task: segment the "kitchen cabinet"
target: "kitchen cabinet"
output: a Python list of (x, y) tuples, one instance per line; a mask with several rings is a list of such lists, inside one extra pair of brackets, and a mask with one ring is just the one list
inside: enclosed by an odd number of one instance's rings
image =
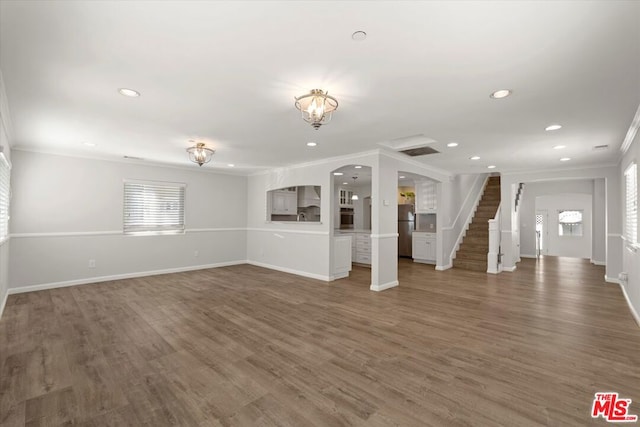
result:
[(412, 256), (415, 262), (432, 263), (436, 262), (436, 233), (413, 232), (412, 243)]
[(333, 238), (334, 250), (333, 277), (336, 279), (348, 277), (352, 267), (352, 254), (351, 250), (352, 246), (352, 236), (346, 235), (338, 235)]
[(366, 265), (371, 265), (371, 234), (370, 230), (355, 231), (340, 230), (340, 235), (348, 235), (352, 236), (352, 240), (351, 253), (353, 262)]
[(425, 181), (415, 181), (415, 213), (435, 213), (437, 210), (437, 200), (436, 181), (423, 180)]
[(272, 192), (272, 202), (271, 213), (275, 215), (297, 215), (297, 191), (293, 190), (278, 190)]
[(353, 194), (353, 191), (342, 188), (339, 188), (339, 203), (340, 207), (349, 207), (353, 206), (353, 202), (352, 198)]

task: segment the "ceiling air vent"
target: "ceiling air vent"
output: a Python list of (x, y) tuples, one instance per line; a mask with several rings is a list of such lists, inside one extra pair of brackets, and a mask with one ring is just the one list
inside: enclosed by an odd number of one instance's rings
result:
[(427, 146), (423, 147), (413, 148), (405, 150), (401, 150), (400, 152), (412, 157), (421, 156), (431, 154), (439, 153), (439, 151)]
[(593, 149), (595, 151), (602, 151), (607, 150), (609, 146), (607, 145), (596, 145), (598, 146), (594, 146)]
[(396, 151), (412, 157), (420, 156), (437, 153), (440, 152), (428, 146), (435, 141), (434, 139), (427, 137), (423, 134), (418, 134), (399, 138), (380, 143), (380, 145), (390, 148)]

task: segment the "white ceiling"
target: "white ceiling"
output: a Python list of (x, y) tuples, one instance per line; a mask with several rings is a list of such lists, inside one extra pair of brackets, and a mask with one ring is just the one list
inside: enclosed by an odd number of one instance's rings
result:
[[(98, 157), (138, 156), (150, 161), (190, 165), (185, 150), (193, 138), (217, 149), (213, 162), (204, 167), (219, 170), (234, 162), (237, 171), (246, 172), (379, 148), (379, 143), (420, 133), (437, 141), (431, 145), (442, 153), (415, 159), (455, 172), (484, 172), (490, 163), (498, 166), (494, 171), (576, 167), (616, 163), (620, 146), (640, 101), (640, 1), (396, 2), (340, 2), (72, 1), (4, 1), (0, 2), (0, 61), (13, 121), (16, 147)], [(316, 131), (301, 119), (292, 99), (314, 88), (326, 89), (341, 102), (332, 122)], [(513, 89), (513, 96), (500, 100), (489, 99), (489, 94), (499, 88)], [(125, 98), (116, 92), (121, 86), (141, 91), (141, 98)], [(368, 32), (365, 42), (352, 41), (351, 34), (358, 29)], [(545, 126), (561, 122), (562, 130), (545, 133)], [(609, 144), (609, 150), (594, 152), (593, 145)], [(445, 147), (451, 140), (460, 143), (456, 149)], [(467, 158), (475, 153), (483, 158), (474, 162)], [(309, 141), (319, 142), (313, 150), (304, 144)], [(559, 157), (572, 157), (571, 162), (559, 163)], [(559, 144), (568, 146), (562, 150), (551, 149)]]

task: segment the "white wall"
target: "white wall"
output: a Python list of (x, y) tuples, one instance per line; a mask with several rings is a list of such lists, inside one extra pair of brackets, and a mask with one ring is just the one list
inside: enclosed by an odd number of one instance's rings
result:
[(606, 262), (606, 244), (607, 240), (606, 231), (606, 184), (603, 178), (594, 179), (593, 186), (594, 188), (592, 198), (592, 249), (591, 262), (598, 265), (604, 265)]
[[(1, 73), (0, 74), (0, 147), (7, 160), (11, 161), (10, 136), (10, 121), (8, 109)], [(9, 270), (10, 238), (7, 238), (4, 242), (0, 242), (0, 317), (2, 315), (8, 294), (9, 282)]]
[[(547, 235), (548, 256), (560, 256), (591, 259), (591, 247), (592, 196), (589, 194), (583, 194), (569, 193), (565, 194), (544, 195), (536, 197), (536, 210), (546, 210), (548, 213), (548, 223), (549, 229)], [(558, 213), (562, 210), (579, 210), (583, 211), (583, 231), (582, 236), (559, 236), (559, 222)]]
[[(600, 204), (596, 208), (596, 215), (590, 216), (593, 220), (591, 229), (593, 238), (588, 241), (589, 253), (597, 254), (599, 263), (604, 263), (605, 257), (605, 231), (604, 212), (605, 208), (604, 201), (604, 179), (578, 179), (574, 180), (561, 180), (550, 182), (534, 182), (525, 184), (519, 209), (520, 215), (520, 250), (523, 257), (536, 257), (536, 241), (535, 226), (536, 210), (541, 209), (548, 209), (535, 203), (540, 196), (549, 196), (565, 194), (581, 194), (593, 197), (593, 202), (588, 210), (593, 213), (595, 200), (600, 200)], [(557, 211), (554, 215), (553, 210), (548, 210), (549, 216), (549, 234), (557, 236)], [(598, 197), (594, 195), (594, 181), (600, 182)], [(586, 248), (579, 253), (586, 254)], [(551, 224), (555, 217), (555, 225)], [(553, 255), (552, 251), (547, 254)]]
[[(178, 168), (70, 157), (14, 150), (13, 154), (11, 246), (9, 279), (11, 289), (58, 284), (73, 284), (160, 271), (189, 269), (215, 265), (244, 262), (246, 258), (247, 177), (202, 172), (194, 165), (193, 170)], [(158, 236), (126, 236), (122, 234), (123, 222), (123, 183), (125, 179), (177, 182), (186, 183), (185, 208), (186, 234)], [(89, 259), (95, 259), (96, 268), (89, 268)]]
[[(628, 283), (622, 287), (637, 322), (640, 326), (640, 246), (634, 248), (625, 243), (622, 252), (622, 271), (628, 273)], [(638, 133), (633, 142), (625, 154), (622, 160), (618, 171), (620, 179), (620, 192), (624, 196), (624, 172), (633, 161), (640, 167), (640, 133)], [(619, 206), (622, 212), (624, 212), (624, 197), (621, 198)]]

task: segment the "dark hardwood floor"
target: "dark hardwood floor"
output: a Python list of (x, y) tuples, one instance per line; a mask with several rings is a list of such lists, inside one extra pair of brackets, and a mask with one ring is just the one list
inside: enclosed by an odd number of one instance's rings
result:
[(631, 413), (640, 414), (640, 328), (633, 321), (618, 285), (603, 283), (604, 269), (579, 259), (546, 258), (540, 261), (523, 259), (516, 272), (496, 275), (460, 270), (434, 271), (432, 267), (401, 260), (400, 287), (378, 293), (369, 291), (370, 270), (356, 267), (349, 279), (326, 283), (247, 265), (65, 288), (10, 296), (0, 324), (0, 424), (4, 426), (74, 425), (93, 426), (183, 426), (256, 425), (321, 426), (360, 425), (375, 426), (542, 425), (559, 426), (606, 425), (604, 421), (589, 418), (593, 395), (599, 391), (615, 391), (632, 400)]

